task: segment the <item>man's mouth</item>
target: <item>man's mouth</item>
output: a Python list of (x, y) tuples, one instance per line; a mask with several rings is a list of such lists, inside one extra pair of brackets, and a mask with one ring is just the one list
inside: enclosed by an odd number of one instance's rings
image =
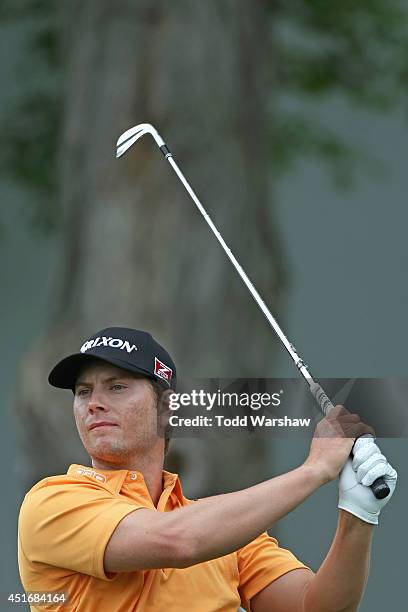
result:
[(103, 427), (108, 427), (117, 426), (117, 424), (111, 422), (105, 421), (98, 421), (93, 423), (88, 427), (89, 431), (96, 428)]

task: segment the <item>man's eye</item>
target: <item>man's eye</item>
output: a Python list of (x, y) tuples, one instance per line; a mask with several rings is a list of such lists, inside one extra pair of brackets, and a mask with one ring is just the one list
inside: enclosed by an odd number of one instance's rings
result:
[(125, 389), (125, 386), (121, 384), (116, 384), (112, 386), (112, 389), (115, 390), (120, 390)]
[(89, 393), (89, 389), (86, 389), (85, 388), (77, 390), (76, 394), (80, 397), (84, 397), (85, 396)]

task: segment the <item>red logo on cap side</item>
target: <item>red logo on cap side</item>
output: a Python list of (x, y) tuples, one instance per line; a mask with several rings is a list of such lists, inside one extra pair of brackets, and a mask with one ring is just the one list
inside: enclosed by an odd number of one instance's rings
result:
[(162, 362), (156, 357), (155, 358), (155, 367), (154, 371), (155, 375), (165, 380), (169, 383), (170, 383), (173, 375), (173, 370)]

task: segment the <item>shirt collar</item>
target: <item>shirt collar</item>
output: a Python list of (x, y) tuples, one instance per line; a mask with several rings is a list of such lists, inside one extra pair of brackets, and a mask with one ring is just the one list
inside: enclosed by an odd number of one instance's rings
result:
[[(144, 478), (142, 472), (131, 470), (103, 470), (77, 464), (72, 464), (66, 473), (71, 476), (78, 477), (93, 481), (114, 490), (119, 493), (125, 482), (146, 489)], [(182, 505), (184, 498), (178, 474), (162, 470), (163, 491), (161, 498), (165, 497), (167, 499), (173, 493)], [(159, 503), (158, 508), (163, 505)]]

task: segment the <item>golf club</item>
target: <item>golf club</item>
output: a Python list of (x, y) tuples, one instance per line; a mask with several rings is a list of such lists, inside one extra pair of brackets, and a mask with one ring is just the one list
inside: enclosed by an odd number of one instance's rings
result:
[[(117, 142), (116, 157), (120, 157), (140, 138), (147, 133), (153, 137), (165, 158), (170, 164), (194, 202), (233, 265), (266, 318), (268, 322), (280, 339), (309, 387), (310, 391), (316, 400), (322, 411), (326, 416), (334, 407), (332, 403), (319, 383), (314, 380), (307, 366), (298, 354), (295, 348), (285, 335), (263, 300), (226, 243), (191, 187), (175, 161), (167, 145), (152, 125), (143, 123), (129, 129), (120, 136)], [(390, 492), (389, 488), (384, 479), (380, 477), (372, 483), (371, 488), (376, 498), (381, 499), (385, 498)]]

